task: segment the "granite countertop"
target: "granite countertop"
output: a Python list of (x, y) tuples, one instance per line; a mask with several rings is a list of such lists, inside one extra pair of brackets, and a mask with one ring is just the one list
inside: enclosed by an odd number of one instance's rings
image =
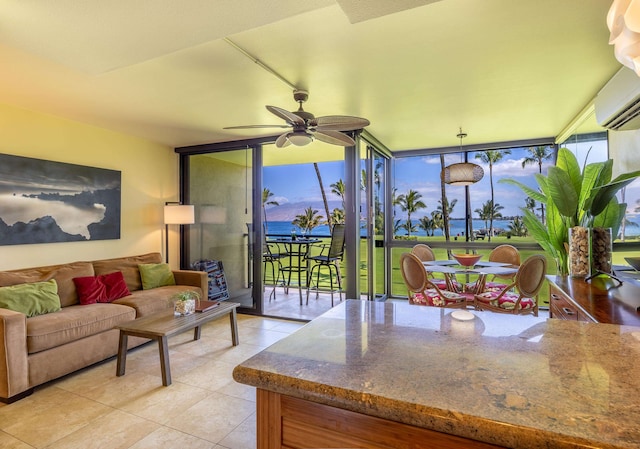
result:
[(454, 310), (395, 303), (385, 303), (349, 300), (335, 307), (294, 333), (237, 366), (233, 374), (236, 381), (267, 390), (357, 412), (494, 444), (517, 448), (570, 447), (640, 448), (640, 327), (575, 322), (473, 311), (475, 318), (469, 321), (455, 320), (451, 315)]

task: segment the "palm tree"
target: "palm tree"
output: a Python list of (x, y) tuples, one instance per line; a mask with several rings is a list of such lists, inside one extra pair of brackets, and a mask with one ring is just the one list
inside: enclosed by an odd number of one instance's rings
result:
[(336, 208), (334, 208), (331, 214), (331, 220), (334, 225), (337, 224), (344, 224), (345, 222), (345, 216), (344, 209)]
[(345, 208), (345, 195), (346, 187), (342, 179), (340, 179), (336, 182), (330, 185), (332, 193), (337, 196), (340, 197), (342, 204), (343, 212)]
[(313, 163), (316, 174), (321, 192), (322, 197), (328, 224), (330, 229), (332, 229), (331, 213), (330, 212), (326, 195), (324, 188), (323, 182), (319, 168), (318, 163), (315, 162)]
[(513, 220), (509, 225), (509, 230), (512, 235), (519, 236), (523, 237), (527, 235), (528, 231), (521, 216), (516, 216)]
[(530, 197), (526, 197), (525, 200), (525, 208), (532, 212), (531, 213), (535, 214), (535, 201), (534, 199)]
[[(475, 157), (485, 163), (489, 165), (490, 184), (491, 192), (491, 204), (495, 204), (494, 194), (493, 171), (493, 165), (498, 162), (506, 155), (511, 154), (511, 150), (488, 150), (476, 154)], [(488, 241), (490, 241), (493, 234), (493, 219), (494, 217), (492, 213), (489, 221), (490, 221)]]
[(418, 227), (424, 230), (425, 231), (427, 236), (433, 236), (434, 234), (435, 229), (437, 229), (436, 224), (433, 218), (430, 218), (426, 216), (421, 218), (420, 218), (418, 222)]
[[(538, 146), (536, 147), (528, 147), (525, 149), (529, 152), (529, 156), (525, 157), (522, 162), (522, 166), (523, 170), (527, 165), (537, 164), (539, 169), (539, 173), (542, 174), (542, 164), (544, 160), (548, 160), (555, 156), (555, 153), (552, 147), (548, 146)], [(541, 219), (542, 223), (545, 223), (544, 209), (544, 205), (542, 203), (540, 208), (541, 212)]]
[(488, 223), (490, 219), (491, 211), (491, 200), (487, 200), (482, 206), (481, 208), (478, 208), (473, 211), (478, 214), (478, 218), (483, 221), (484, 221), (486, 229), (490, 229), (488, 227)]
[(410, 189), (406, 194), (402, 194), (397, 197), (397, 202), (400, 207), (402, 211), (407, 213), (407, 220), (404, 226), (403, 226), (407, 231), (408, 236), (410, 237), (413, 230), (415, 230), (415, 226), (412, 225), (411, 219), (411, 215), (419, 210), (427, 207), (425, 203), (421, 199), (422, 195), (418, 192), (414, 190)]
[(310, 234), (312, 230), (320, 225), (324, 217), (322, 215), (318, 215), (318, 211), (313, 209), (311, 207), (307, 207), (302, 214), (297, 215), (292, 222), (293, 225), (297, 226), (306, 234)]
[(444, 218), (442, 213), (436, 210), (435, 210), (431, 212), (431, 219), (433, 222), (434, 227), (434, 231), (438, 229), (442, 230), (443, 231), (443, 235), (445, 235), (445, 229)]
[(263, 216), (265, 228), (265, 235), (268, 231), (267, 218), (266, 209), (266, 205), (279, 206), (279, 202), (271, 199), (275, 194), (265, 187), (262, 192), (262, 202)]
[[(445, 233), (445, 237), (450, 234), (450, 223), (448, 218), (453, 214), (453, 211), (456, 205), (458, 200), (454, 198), (449, 204), (448, 198), (445, 197), (444, 200), (445, 207), (442, 206), (443, 202), (442, 200), (438, 200), (438, 205), (436, 208), (436, 212), (441, 218), (442, 216), (443, 233)], [(446, 224), (444, 217), (447, 216)]]
[[(442, 222), (442, 228), (447, 244), (450, 240), (450, 229), (449, 220), (450, 214), (448, 208), (444, 208), (441, 212)], [(441, 196), (440, 203), (441, 205), (447, 203), (446, 190), (444, 179), (441, 175), (440, 179), (441, 187)], [(445, 166), (444, 154), (442, 152), (440, 155), (441, 172), (444, 172)], [(450, 250), (447, 250), (448, 254), (450, 255)]]

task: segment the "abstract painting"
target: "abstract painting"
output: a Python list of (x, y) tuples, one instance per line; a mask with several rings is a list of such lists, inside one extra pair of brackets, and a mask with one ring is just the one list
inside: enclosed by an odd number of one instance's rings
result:
[(9, 245), (115, 239), (120, 239), (121, 195), (121, 172), (112, 170), (10, 155), (0, 154), (0, 245)]

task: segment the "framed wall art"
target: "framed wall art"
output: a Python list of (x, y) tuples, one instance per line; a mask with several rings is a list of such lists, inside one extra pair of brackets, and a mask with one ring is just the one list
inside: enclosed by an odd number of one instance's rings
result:
[(115, 239), (120, 239), (121, 203), (121, 171), (111, 170), (4, 154), (0, 154), (0, 245), (9, 245)]

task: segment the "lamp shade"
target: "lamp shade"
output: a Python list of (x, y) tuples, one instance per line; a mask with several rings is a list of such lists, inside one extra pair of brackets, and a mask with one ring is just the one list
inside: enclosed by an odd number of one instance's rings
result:
[(458, 186), (465, 186), (473, 184), (481, 180), (484, 175), (484, 170), (479, 165), (467, 162), (465, 163), (458, 163), (452, 164), (444, 168), (443, 172), (441, 174), (443, 180), (446, 184)]
[(193, 205), (182, 205), (176, 204), (174, 205), (170, 204), (164, 206), (164, 223), (168, 225), (171, 224), (178, 224), (182, 225), (187, 224), (195, 224), (195, 213)]
[(610, 37), (609, 44), (614, 45), (614, 55), (619, 62), (635, 71), (640, 77), (640, 0), (614, 0), (607, 16), (607, 25), (610, 31)]

